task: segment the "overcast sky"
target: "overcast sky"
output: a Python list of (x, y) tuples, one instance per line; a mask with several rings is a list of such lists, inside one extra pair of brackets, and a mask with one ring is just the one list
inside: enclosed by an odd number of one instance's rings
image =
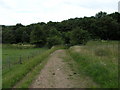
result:
[(104, 11), (108, 13), (108, 14), (111, 13), (118, 11), (118, 1), (120, 0), (0, 0), (0, 24), (3, 25), (15, 25), (17, 23), (22, 23), (23, 25), (27, 25), (33, 23), (41, 22), (56, 21), (60, 21), (65, 20), (71, 18), (79, 17), (90, 16), (94, 16), (97, 12), (102, 11)]

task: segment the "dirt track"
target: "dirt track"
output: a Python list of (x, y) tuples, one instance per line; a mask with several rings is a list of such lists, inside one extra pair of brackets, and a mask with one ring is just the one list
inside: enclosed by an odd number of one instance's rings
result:
[(79, 76), (74, 72), (69, 68), (71, 67), (69, 67), (67, 62), (64, 62), (63, 58), (66, 57), (66, 53), (65, 50), (58, 50), (56, 51), (50, 55), (50, 56), (47, 63), (40, 73), (39, 74), (36, 79), (32, 84), (30, 87), (31, 88), (73, 88), (77, 87), (78, 89), (78, 87), (83, 88), (91, 86), (91, 84), (96, 85), (88, 78), (81, 78), (79, 74)]

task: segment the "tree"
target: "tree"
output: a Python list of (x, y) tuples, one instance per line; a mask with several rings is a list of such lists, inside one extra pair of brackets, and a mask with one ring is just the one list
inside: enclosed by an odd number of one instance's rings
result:
[(47, 46), (50, 48), (55, 45), (62, 45), (63, 43), (63, 41), (61, 37), (57, 36), (51, 36), (53, 37), (48, 37), (47, 40)]
[[(3, 43), (20, 43), (25, 42), (35, 44), (39, 46), (43, 46), (46, 45), (47, 42), (50, 42), (48, 43), (52, 45), (56, 45), (51, 43), (54, 43), (49, 41), (50, 40), (51, 41), (55, 39), (55, 37), (57, 38), (55, 41), (57, 42), (57, 39), (58, 39), (61, 43), (68, 44), (79, 44), (84, 43), (80, 40), (85, 40), (86, 43), (86, 38), (89, 33), (92, 39), (96, 39), (113, 40), (120, 40), (119, 38), (120, 34), (120, 29), (119, 31), (120, 25), (120, 13), (116, 12), (111, 14), (107, 14), (106, 12), (101, 12), (103, 11), (99, 12), (94, 16), (81, 18), (71, 18), (67, 20), (63, 20), (62, 22), (54, 22), (50, 21), (47, 23), (42, 22), (38, 23), (36, 23), (25, 26), (21, 24), (20, 23), (12, 26), (1, 26), (3, 27), (2, 34), (3, 38), (2, 39)], [(78, 29), (75, 27), (79, 27), (79, 30), (75, 30)], [(80, 41), (78, 40), (77, 40), (79, 37)], [(82, 38), (85, 37), (85, 39)], [(85, 35), (83, 34), (86, 33)], [(81, 30), (82, 28), (82, 32)], [(75, 37), (76, 39), (74, 39)]]
[(5, 27), (7, 28), (3, 28), (2, 33), (2, 43), (8, 43), (13, 44), (11, 43), (16, 43), (15, 38), (15, 36), (11, 27)]
[(75, 45), (86, 44), (87, 42), (90, 38), (89, 33), (85, 30), (80, 29), (82, 28), (77, 27), (74, 29), (73, 30), (71, 33), (71, 37), (69, 38), (71, 38), (70, 43), (71, 41), (71, 45)]
[(41, 47), (45, 45), (46, 41), (46, 35), (42, 29), (42, 27), (38, 25), (36, 25), (32, 31), (30, 37), (30, 41), (32, 44), (36, 44), (36, 46)]
[(104, 12), (101, 11), (94, 16), (97, 18), (101, 18), (107, 15), (107, 14), (108, 13)]
[(61, 34), (55, 27), (51, 27), (48, 32), (49, 33), (49, 37), (54, 36), (61, 36)]
[(29, 42), (29, 36), (27, 32), (25, 31), (23, 31), (22, 38), (22, 42), (25, 43)]
[(69, 30), (68, 32), (64, 32), (62, 33), (62, 37), (64, 41), (64, 44), (70, 45), (70, 38), (71, 32)]
[(20, 27), (15, 30), (14, 31), (14, 32), (16, 43), (22, 43), (22, 37), (24, 29), (24, 27)]
[(49, 48), (55, 45), (59, 45), (63, 44), (63, 39), (62, 41), (61, 33), (60, 32), (55, 29), (57, 28), (51, 28), (49, 31), (49, 36), (47, 38), (47, 45)]
[(91, 31), (93, 36), (94, 34), (95, 38), (99, 38), (98, 37), (101, 39), (106, 40), (115, 40), (116, 39), (117, 40), (119, 36), (118, 33), (119, 31), (118, 26), (119, 26), (117, 22), (116, 23), (116, 19), (115, 21), (112, 17), (108, 16), (104, 16), (106, 17), (100, 18), (100, 19), (95, 21), (95, 22), (91, 24)]

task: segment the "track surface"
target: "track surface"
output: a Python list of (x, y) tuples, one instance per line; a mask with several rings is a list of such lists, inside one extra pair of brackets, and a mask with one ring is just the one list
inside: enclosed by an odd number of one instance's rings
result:
[(35, 79), (30, 87), (31, 88), (77, 88), (75, 87), (80, 88), (84, 88), (94, 86), (96, 86), (96, 84), (91, 80), (87, 77), (84, 78), (79, 75), (78, 75), (72, 70), (71, 69), (68, 65), (69, 64), (62, 59), (65, 57), (66, 57), (66, 53), (65, 50), (58, 50), (56, 51), (50, 55), (50, 56), (47, 63), (44, 68), (43, 68), (39, 74), (36, 78), (36, 81)]

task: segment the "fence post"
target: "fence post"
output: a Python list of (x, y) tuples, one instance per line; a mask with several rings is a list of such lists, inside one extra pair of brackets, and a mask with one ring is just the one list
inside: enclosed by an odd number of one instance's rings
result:
[(28, 56), (28, 61), (29, 59), (29, 54)]
[(22, 64), (22, 59), (20, 54), (19, 61), (19, 63)]
[(10, 57), (8, 57), (8, 64), (10, 70)]
[(31, 59), (32, 57), (32, 52), (30, 55)]

